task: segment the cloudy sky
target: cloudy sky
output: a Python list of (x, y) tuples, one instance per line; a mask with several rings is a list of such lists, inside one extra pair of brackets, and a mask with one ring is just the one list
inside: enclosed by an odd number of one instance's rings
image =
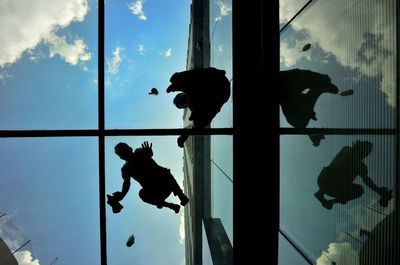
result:
[[(0, 1), (0, 106), (0, 130), (53, 129), (88, 129), (97, 128), (98, 45), (97, 0), (79, 0), (33, 1), (22, 0), (18, 1)], [(36, 138), (0, 139), (0, 158), (2, 170), (0, 180), (0, 213), (7, 213), (0, 220), (0, 235), (13, 251), (30, 239), (29, 244), (15, 255), (21, 265), (66, 264), (99, 264), (98, 145), (96, 138), (77, 137), (73, 138)], [(172, 103), (174, 95), (165, 93), (171, 74), (186, 69), (190, 6), (190, 0), (106, 0), (105, 49), (105, 112), (107, 128), (182, 128), (182, 111), (175, 108)], [(116, 216), (107, 207), (107, 233), (108, 263), (116, 264), (156, 265), (161, 264), (184, 265), (184, 235), (183, 209), (178, 215), (168, 209), (161, 210), (142, 202), (138, 196), (139, 186), (134, 182), (131, 191), (123, 202), (125, 209)], [(121, 188), (120, 168), (124, 164), (113, 152), (116, 142), (125, 141), (136, 149), (145, 140), (152, 142), (155, 160), (162, 166), (169, 168), (181, 186), (183, 179), (183, 152), (176, 145), (176, 137), (111, 137), (106, 139), (106, 192), (111, 193)], [(213, 65), (225, 69), (231, 80), (231, 1), (212, 1)], [(215, 185), (216, 199), (215, 212), (222, 220), (232, 241), (232, 185), (218, 169), (212, 168), (220, 177)], [(232, 177), (232, 157), (225, 155), (231, 146), (231, 137), (214, 137), (213, 160)], [(231, 101), (215, 121), (216, 126), (232, 126)], [(134, 247), (126, 248), (125, 243), (130, 234), (135, 234), (136, 241)], [(159, 96), (148, 95), (153, 86), (159, 90)]]
[[(280, 52), (281, 71), (296, 68), (305, 69), (328, 75), (340, 91), (354, 89), (354, 95), (346, 97), (328, 94), (321, 95), (315, 107), (317, 121), (311, 121), (307, 127), (326, 128), (393, 128), (396, 123), (395, 117), (396, 107), (396, 63), (395, 16), (394, 1), (344, 1), (324, 1), (320, 0), (313, 3), (281, 33)], [(355, 140), (367, 140), (373, 142), (373, 151), (365, 160), (369, 175), (378, 186), (394, 187), (396, 161), (393, 136), (328, 136), (321, 143), (319, 147), (313, 147), (307, 136), (286, 136), (281, 138), (281, 227), (298, 245), (308, 257), (319, 265), (330, 265), (333, 260), (340, 264), (359, 264), (358, 252), (367, 239), (359, 237), (360, 229), (372, 230), (381, 220), (393, 210), (393, 199), (387, 208), (381, 207), (378, 203), (379, 196), (364, 185), (364, 193), (362, 197), (345, 205), (335, 205), (331, 211), (323, 208), (313, 195), (318, 189), (317, 178), (322, 168), (328, 165), (343, 146), (351, 146)], [(307, 1), (290, 1), (280, 0), (280, 16), (281, 28)], [(301, 258), (282, 241), (281, 264), (292, 264)], [(291, 127), (283, 115), (281, 115), (281, 127)], [(303, 53), (302, 48), (308, 43), (312, 47)], [(359, 178), (356, 182), (363, 185)], [(353, 238), (359, 239), (361, 243)]]
[[(84, 129), (97, 128), (97, 64), (98, 60), (97, 25), (98, 0), (89, 0), (23, 1), (0, 1), (0, 41), (0, 129)], [(98, 161), (97, 138), (87, 138), (25, 139), (2, 139), (0, 143), (1, 178), (0, 213), (7, 213), (0, 228), (0, 235), (14, 251), (28, 240), (32, 241), (15, 256), (21, 265), (36, 265), (49, 264), (57, 258), (56, 264), (99, 264)], [(118, 1), (108, 0), (106, 8), (105, 76), (106, 85), (106, 127), (111, 128), (178, 128), (182, 126), (182, 111), (176, 109), (172, 103), (173, 95), (166, 95), (165, 91), (172, 73), (185, 70), (187, 49), (190, 1), (163, 0), (133, 1)], [(119, 216), (107, 211), (108, 247), (108, 259), (110, 264), (182, 264), (184, 260), (184, 249), (183, 210), (178, 215), (167, 209), (161, 210), (143, 203), (137, 195), (139, 187), (134, 183), (124, 203), (125, 208)], [(120, 170), (122, 163), (113, 152), (114, 145), (119, 141), (126, 141), (136, 149), (144, 139), (152, 142), (156, 160), (160, 165), (170, 168), (182, 186), (182, 149), (176, 148), (176, 137), (112, 138), (106, 140), (106, 160), (107, 194), (121, 188)], [(135, 234), (136, 242), (132, 248), (126, 248), (125, 243), (130, 234)], [(148, 95), (152, 87), (158, 88), (160, 93), (157, 97)], [(10, 220), (18, 229), (18, 234), (9, 224)]]

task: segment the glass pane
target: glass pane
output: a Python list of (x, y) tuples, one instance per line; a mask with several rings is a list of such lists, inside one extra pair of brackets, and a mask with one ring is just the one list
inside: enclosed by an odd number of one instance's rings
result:
[[(210, 0), (210, 40), (211, 44), (210, 65), (216, 68), (226, 70), (226, 77), (230, 80), (232, 89), (233, 78), (232, 71), (232, 1), (230, 0), (225, 1), (215, 0)], [(223, 106), (212, 122), (212, 127), (233, 127), (232, 114), (232, 98), (230, 98)], [(231, 95), (232, 97), (232, 90)]]
[(397, 79), (396, 60), (398, 56), (396, 50), (396, 0), (381, 1), (369, 0), (362, 1), (356, 0), (317, 1), (292, 22), (281, 34), (280, 45), (281, 78), (282, 100), (281, 126), (302, 128), (307, 127), (344, 128), (394, 128), (396, 123), (396, 85)]
[(300, 9), (304, 7), (304, 5), (310, 0), (279, 0), (279, 19), (280, 29), (289, 21), (293, 18)]
[[(105, 49), (106, 123), (106, 128), (182, 128), (183, 114), (182, 110), (176, 108), (173, 103), (174, 93), (166, 93), (166, 89), (170, 84), (170, 78), (174, 73), (186, 70), (186, 64), (188, 44), (188, 32), (190, 13), (190, 1), (177, 1), (173, 0), (157, 1), (150, 1), (135, 0), (131, 1), (106, 1), (105, 36)], [(158, 92), (157, 96), (151, 92), (152, 88), (156, 88)]]
[(211, 187), (211, 197), (212, 217), (216, 218), (220, 218), (230, 241), (233, 245), (233, 143), (233, 136), (211, 136), (211, 174), (212, 178)]
[(296, 250), (280, 233), (279, 236), (279, 259), (278, 264), (281, 265), (291, 265), (295, 264), (300, 265), (309, 265), (309, 263), (305, 261), (303, 257)]
[(399, 246), (396, 235), (395, 215), (396, 217), (394, 193), (396, 189), (396, 136), (331, 136), (324, 145), (316, 149), (310, 145), (306, 136), (287, 136), (281, 138), (281, 158), (280, 170), (281, 174), (280, 191), (280, 228), (298, 247), (309, 260), (315, 261), (319, 264), (329, 264), (334, 261), (338, 264), (398, 264), (398, 255), (395, 261)]
[(97, 127), (97, 54), (98, 34), (97, 0), (83, 0), (49, 1), (41, 0), (30, 3), (28, 8), (25, 1), (0, 1), (0, 25), (6, 25), (0, 29), (1, 42), (0, 59), (0, 129), (62, 129), (93, 128)]
[(202, 265), (213, 265), (212, 259), (211, 252), (207, 239), (206, 230), (203, 222), (202, 231), (202, 246), (203, 250), (202, 261)]
[(4, 240), (20, 264), (73, 264), (81, 264), (85, 265), (100, 264), (100, 255), (98, 177), (98, 143), (96, 139), (82, 138), (68, 138), (16, 139), (0, 139), (0, 157), (2, 173), (0, 180), (0, 238)]
[[(145, 203), (142, 199), (152, 202), (149, 198), (155, 198), (147, 195), (150, 191), (159, 190), (158, 181), (150, 183), (142, 180), (142, 186), (132, 178), (130, 189), (126, 196), (121, 202), (124, 208), (118, 213), (113, 213), (112, 208), (107, 204), (107, 256), (109, 264), (138, 264), (155, 265), (162, 264), (169, 265), (184, 264), (185, 256), (185, 220), (184, 215), (188, 206), (181, 206), (178, 214), (166, 207), (160, 209), (149, 203)], [(152, 144), (153, 156), (154, 161), (160, 166), (169, 169), (177, 184), (183, 189), (183, 170), (182, 149), (177, 147), (175, 137), (111, 137), (106, 139), (106, 192), (110, 195), (116, 191), (121, 191), (123, 182), (121, 170), (125, 162), (115, 154), (114, 147), (120, 142), (124, 142), (134, 149), (140, 148), (144, 140)], [(134, 172), (138, 176), (142, 176), (141, 171), (147, 173), (155, 168), (146, 166), (147, 159), (134, 166), (132, 170), (125, 167), (127, 174)], [(180, 205), (180, 200), (171, 193), (166, 201)], [(129, 248), (126, 244), (130, 235), (134, 236), (135, 240), (133, 245)], [(167, 189), (166, 197), (173, 189)], [(157, 173), (150, 176), (158, 177)], [(130, 166), (135, 162), (130, 162)], [(166, 186), (162, 186), (164, 191)]]

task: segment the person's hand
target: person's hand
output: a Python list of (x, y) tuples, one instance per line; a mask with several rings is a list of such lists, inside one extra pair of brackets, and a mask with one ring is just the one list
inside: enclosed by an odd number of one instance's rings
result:
[(142, 146), (143, 149), (150, 149), (151, 151), (152, 147), (152, 143), (151, 142), (149, 146), (149, 143), (146, 141), (144, 141), (141, 146)]
[(146, 154), (151, 157), (152, 157), (153, 153), (152, 148), (152, 143), (149, 144), (147, 141), (144, 141), (141, 146), (142, 146), (142, 148), (145, 154)]
[(120, 201), (122, 200), (124, 196), (123, 196), (122, 192), (118, 191), (116, 192), (115, 192), (112, 194), (115, 200)]

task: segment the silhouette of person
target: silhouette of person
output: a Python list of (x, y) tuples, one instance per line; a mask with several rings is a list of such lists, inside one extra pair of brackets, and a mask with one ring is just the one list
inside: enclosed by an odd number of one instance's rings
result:
[[(222, 107), (228, 100), (230, 96), (230, 82), (225, 75), (225, 70), (222, 70), (211, 67), (207, 68), (203, 68), (174, 73), (170, 79), (171, 85), (166, 89), (166, 93), (182, 91), (176, 95), (173, 102), (178, 109), (189, 108), (191, 112), (189, 119), (192, 123), (192, 128), (203, 128), (210, 124), (212, 120), (220, 111)], [(180, 135), (177, 141), (179, 147), (183, 147), (184, 143), (187, 139), (189, 135)]]
[(128, 144), (121, 142), (115, 146), (115, 152), (121, 159), (127, 161), (121, 169), (123, 181), (122, 190), (120, 191), (114, 192), (112, 196), (109, 195), (109, 203), (113, 208), (114, 213), (119, 212), (122, 208), (121, 206), (114, 211), (115, 202), (118, 202), (122, 200), (128, 192), (131, 184), (130, 179), (132, 178), (138, 182), (142, 188), (139, 192), (139, 197), (145, 202), (156, 206), (160, 208), (166, 207), (171, 209), (178, 213), (180, 209), (179, 204), (170, 203), (165, 201), (169, 196), (172, 193), (180, 199), (180, 205), (185, 206), (189, 201), (188, 197), (184, 194), (182, 190), (171, 173), (169, 169), (159, 166), (152, 158), (153, 155), (152, 146), (153, 145), (144, 140), (140, 148), (133, 150)]
[[(392, 197), (392, 190), (389, 190), (385, 187), (378, 187), (368, 175), (368, 170), (366, 165), (362, 160), (371, 153), (373, 146), (371, 142), (358, 140), (353, 143), (352, 147), (348, 146), (343, 147), (328, 166), (323, 168), (318, 177), (318, 182), (319, 190), (314, 195), (326, 209), (331, 209), (334, 203), (338, 203), (345, 204), (349, 201), (360, 197), (364, 191), (362, 186), (353, 182), (358, 175), (367, 186), (381, 196), (379, 203), (382, 207), (387, 207), (389, 201)], [(325, 194), (333, 198), (328, 200), (324, 196)]]
[[(316, 121), (317, 120), (314, 108), (317, 101), (321, 94), (325, 93), (338, 94), (339, 90), (335, 85), (331, 83), (331, 79), (328, 75), (322, 74), (308, 70), (292, 69), (293, 70), (280, 71), (280, 85), (281, 87), (280, 104), (284, 115), (289, 124), (296, 128), (305, 128), (311, 119)], [(314, 146), (318, 146), (321, 140), (325, 138), (323, 134), (309, 135), (309, 136)], [(342, 96), (347, 96), (353, 94), (348, 92), (349, 93), (341, 93)]]

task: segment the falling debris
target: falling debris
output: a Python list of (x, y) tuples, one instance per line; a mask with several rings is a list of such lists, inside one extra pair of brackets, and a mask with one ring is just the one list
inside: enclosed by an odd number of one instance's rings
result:
[(126, 243), (127, 248), (128, 247), (131, 247), (134, 243), (135, 242), (135, 238), (133, 234), (131, 234), (128, 239)]
[(344, 96), (349, 96), (354, 94), (354, 91), (351, 89), (347, 90), (346, 90), (339, 93), (339, 95)]
[(149, 91), (149, 95), (158, 95), (158, 90), (156, 88), (152, 88), (150, 92)]
[(309, 44), (304, 45), (302, 49), (302, 52), (304, 52), (310, 49), (311, 47), (311, 43), (307, 43)]

